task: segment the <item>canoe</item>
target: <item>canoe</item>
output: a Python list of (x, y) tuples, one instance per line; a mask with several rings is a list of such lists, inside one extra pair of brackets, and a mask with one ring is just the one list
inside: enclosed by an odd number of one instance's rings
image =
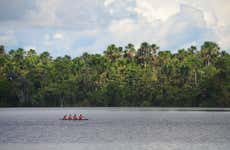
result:
[(83, 119), (72, 119), (74, 120), (68, 119), (62, 119), (64, 118), (60, 119), (60, 120), (69, 121), (80, 121), (89, 120), (85, 118)]

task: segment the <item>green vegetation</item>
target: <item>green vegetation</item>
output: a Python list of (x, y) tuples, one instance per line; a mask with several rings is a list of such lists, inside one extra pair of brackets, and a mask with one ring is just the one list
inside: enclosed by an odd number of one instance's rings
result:
[(48, 52), (38, 54), (33, 50), (25, 51), (20, 48), (16, 50), (12, 50), (7, 53), (4, 50), (4, 46), (0, 46), (0, 106), (97, 106), (160, 106), (183, 107), (230, 107), (230, 57), (229, 53), (220, 50), (219, 46), (213, 42), (206, 42), (202, 45), (200, 50), (193, 46), (187, 49), (180, 49), (176, 54), (169, 51), (160, 51), (157, 45), (145, 42), (136, 50), (132, 44), (128, 44), (125, 48), (119, 47), (113, 44), (108, 46), (103, 55), (84, 53), (81, 57), (72, 58), (68, 56), (52, 58)]

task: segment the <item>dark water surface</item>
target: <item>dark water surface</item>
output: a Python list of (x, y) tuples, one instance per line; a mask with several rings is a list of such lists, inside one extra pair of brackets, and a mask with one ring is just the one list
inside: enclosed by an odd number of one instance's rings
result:
[[(19, 150), (30, 149), (65, 149), (69, 150), (76, 149), (98, 149), (102, 150), (113, 149), (133, 149), (137, 150), (142, 149), (151, 150), (168, 149), (183, 150), (192, 149), (196, 150), (203, 149), (217, 150), (216, 149), (230, 150), (230, 111), (192, 111), (195, 109), (189, 109), (178, 111), (175, 111), (179, 109), (133, 108), (0, 108), (0, 150), (9, 149), (15, 149)], [(68, 121), (58, 120), (66, 113), (83, 113), (89, 120), (87, 121)]]

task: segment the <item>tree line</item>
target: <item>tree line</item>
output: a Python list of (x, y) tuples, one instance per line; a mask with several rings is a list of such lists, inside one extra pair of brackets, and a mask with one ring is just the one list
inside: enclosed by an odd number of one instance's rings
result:
[(42, 107), (47, 106), (51, 107), (74, 106), (149, 106), (172, 107), (230, 107), (230, 55), (228, 52), (221, 50), (219, 46), (214, 42), (206, 41), (199, 49), (194, 46), (185, 49), (181, 49), (174, 53), (168, 50), (161, 51), (156, 44), (150, 44), (144, 41), (137, 50), (132, 43), (124, 47), (120, 47), (113, 44), (109, 45), (103, 54), (91, 54), (85, 53), (78, 57), (72, 58), (67, 55), (61, 57), (53, 58), (47, 51), (38, 55), (34, 49), (27, 51), (21, 48), (6, 52), (4, 46), (0, 46), (0, 106), (5, 107), (16, 106), (31, 106)]

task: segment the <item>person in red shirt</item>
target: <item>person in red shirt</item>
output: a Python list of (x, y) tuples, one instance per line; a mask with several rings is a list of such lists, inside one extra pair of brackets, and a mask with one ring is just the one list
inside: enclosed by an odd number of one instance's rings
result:
[(78, 118), (80, 120), (84, 119), (83, 115), (81, 113)]
[(73, 120), (78, 120), (78, 116), (75, 114), (74, 113)]
[(65, 114), (63, 118), (63, 120), (68, 120), (67, 114)]
[(70, 114), (69, 113), (68, 120), (73, 120), (73, 116)]

